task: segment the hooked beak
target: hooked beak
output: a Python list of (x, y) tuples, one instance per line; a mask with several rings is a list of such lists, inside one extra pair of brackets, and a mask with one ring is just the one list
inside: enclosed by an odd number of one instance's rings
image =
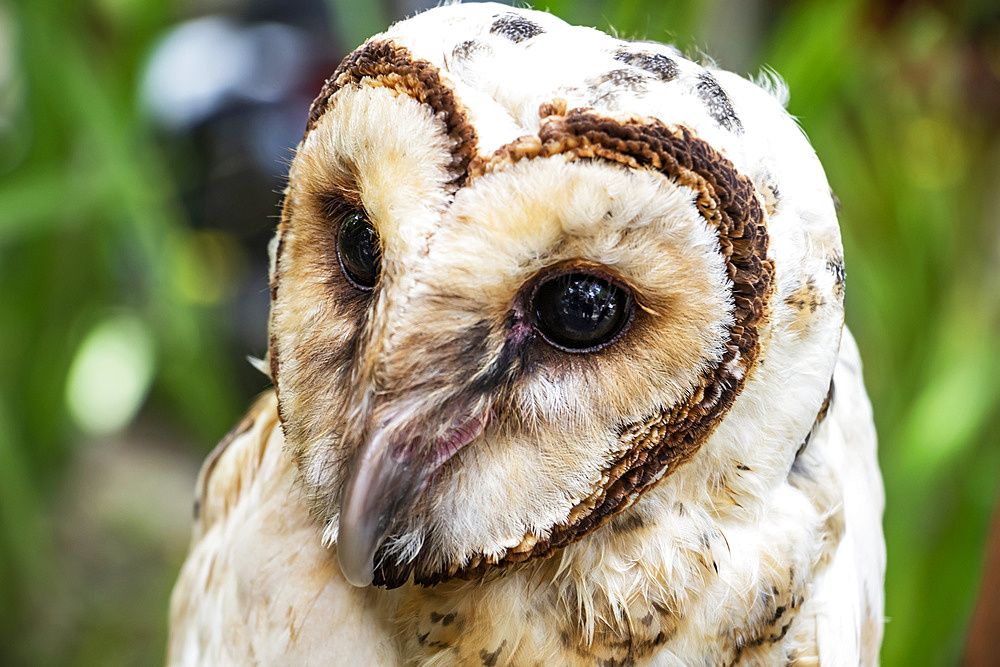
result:
[(384, 426), (376, 429), (363, 442), (350, 462), (342, 498), (337, 542), (338, 558), (342, 572), (349, 583), (361, 587), (371, 585), (374, 578), (376, 554), (387, 538), (401, 509), (411, 504), (425, 487), (435, 471), (456, 452), (481, 434), (486, 422), (485, 418), (473, 417), (458, 421), (441, 436), (426, 443), (408, 436), (412, 431)]

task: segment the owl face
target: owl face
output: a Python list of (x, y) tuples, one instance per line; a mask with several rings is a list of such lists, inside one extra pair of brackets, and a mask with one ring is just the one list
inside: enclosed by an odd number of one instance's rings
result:
[[(743, 120), (715, 77), (665, 46), (624, 42), (535, 12), (477, 3), (442, 7), (396, 25), (346, 58), (314, 104), (290, 174), (272, 269), (271, 361), (285, 437), (329, 542), (335, 542), (344, 575), (354, 584), (400, 585), (411, 576), (425, 585), (453, 577), (475, 577), (542, 557), (593, 534), (652, 488), (709, 485), (708, 467), (682, 464), (728, 457), (740, 441), (729, 434), (718, 445), (720, 425), (767, 398), (745, 396), (769, 350), (829, 348), (840, 306), (806, 324), (783, 303), (769, 230), (777, 196), (766, 161), (747, 161), (757, 117)], [(801, 267), (840, 248), (805, 248), (789, 233), (789, 291), (800, 283)], [(779, 105), (754, 88), (767, 110), (790, 126)], [(785, 338), (798, 322), (797, 341)], [(793, 410), (784, 419), (798, 429)]]

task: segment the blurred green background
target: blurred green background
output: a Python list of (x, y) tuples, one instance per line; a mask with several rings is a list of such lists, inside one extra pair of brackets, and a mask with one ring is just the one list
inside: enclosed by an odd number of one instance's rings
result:
[[(187, 547), (192, 486), (200, 460), (267, 382), (243, 358), (264, 353), (267, 303), (265, 245), (275, 218), (286, 162), (301, 133), (309, 100), (345, 52), (421, 3), (333, 0), (21, 0), (0, 3), (0, 582), (0, 664), (80, 665), (156, 664), (163, 660), (168, 594)], [(751, 75), (768, 65), (791, 86), (790, 110), (813, 141), (839, 199), (848, 267), (848, 319), (861, 348), (877, 422), (888, 501), (885, 523), (889, 554), (884, 665), (956, 664), (978, 587), (983, 550), (998, 491), (1000, 408), (1000, 8), (994, 0), (947, 2), (827, 0), (552, 1), (538, 4), (571, 22), (615, 29), (619, 35), (674, 42), (696, 57), (710, 53), (722, 67)]]

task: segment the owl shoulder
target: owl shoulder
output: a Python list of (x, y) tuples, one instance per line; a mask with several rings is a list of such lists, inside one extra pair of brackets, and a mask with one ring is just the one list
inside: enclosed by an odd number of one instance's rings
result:
[(270, 391), (260, 395), (247, 412), (219, 442), (203, 462), (196, 484), (194, 504), (194, 540), (198, 538), (219, 522), (224, 520), (239, 503), (242, 495), (250, 490), (261, 471), (272, 435), (280, 435), (280, 426), (275, 392)]
[(881, 523), (884, 506), (884, 492), (877, 465), (877, 441), (870, 402), (864, 390), (860, 358), (853, 338), (845, 326), (835, 371), (828, 415), (800, 459), (801, 464), (793, 472), (794, 483), (804, 487), (815, 481), (813, 495), (820, 499), (827, 491), (835, 491), (834, 500), (827, 509), (823, 543), (829, 547), (821, 552), (819, 566), (800, 616), (804, 621), (797, 626), (804, 634), (814, 636), (800, 641), (796, 664), (844, 664), (877, 665), (884, 618), (883, 596), (886, 555)]
[(346, 655), (359, 658), (359, 664), (392, 664), (393, 649), (369, 590), (355, 589), (344, 580), (337, 565), (335, 552), (321, 544), (321, 528), (310, 514), (307, 499), (298, 482), (295, 467), (286, 452), (273, 391), (261, 397), (205, 461), (196, 486), (196, 522), (190, 551), (171, 598), (167, 665), (250, 664), (343, 664)]

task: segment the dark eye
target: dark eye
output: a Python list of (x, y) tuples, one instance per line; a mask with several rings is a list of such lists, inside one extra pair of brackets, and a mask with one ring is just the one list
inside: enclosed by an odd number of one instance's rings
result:
[(349, 281), (357, 288), (368, 290), (373, 288), (379, 275), (381, 260), (381, 247), (376, 231), (365, 215), (355, 210), (345, 215), (341, 222), (337, 239), (337, 251), (342, 268)]
[(625, 289), (599, 276), (582, 272), (558, 275), (540, 284), (534, 292), (531, 307), (534, 313), (536, 328), (548, 342), (561, 349), (574, 352), (584, 352), (596, 350), (611, 342), (625, 329), (631, 318), (633, 310), (631, 294)]

